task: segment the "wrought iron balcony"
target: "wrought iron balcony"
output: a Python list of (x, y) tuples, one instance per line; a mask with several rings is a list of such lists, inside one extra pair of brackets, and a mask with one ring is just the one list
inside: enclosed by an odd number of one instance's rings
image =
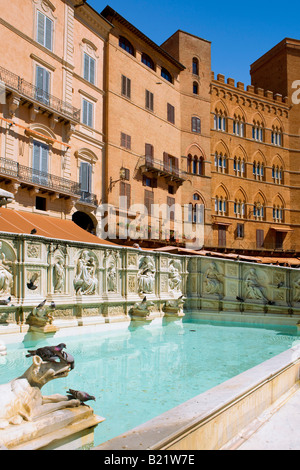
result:
[(97, 206), (98, 204), (96, 195), (89, 192), (83, 191), (81, 191), (81, 196), (79, 202), (82, 203), (94, 206)]
[(30, 101), (37, 104), (41, 107), (62, 116), (66, 119), (78, 122), (80, 121), (80, 110), (41, 89), (23, 79), (19, 76), (1, 67), (0, 68), (0, 81), (5, 84), (6, 89), (16, 93), (25, 101)]
[(177, 182), (178, 184), (182, 184), (186, 179), (185, 172), (171, 165), (159, 160), (156, 160), (149, 156), (143, 156), (140, 161), (140, 168), (143, 173), (152, 173), (158, 176), (162, 176), (170, 180)]
[(81, 196), (81, 184), (52, 174), (42, 172), (26, 166), (22, 165), (15, 161), (1, 157), (0, 160), (0, 181), (3, 180), (17, 182), (21, 184), (30, 186), (31, 187), (37, 187), (41, 189), (66, 196), (74, 196), (78, 198)]

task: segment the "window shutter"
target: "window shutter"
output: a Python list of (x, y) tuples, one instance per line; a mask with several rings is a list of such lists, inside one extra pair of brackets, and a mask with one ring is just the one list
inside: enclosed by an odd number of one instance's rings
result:
[(125, 134), (121, 132), (121, 146), (124, 147), (126, 146), (126, 136)]
[(83, 115), (82, 120), (84, 124), (87, 124), (87, 120), (88, 110), (87, 111), (88, 104), (86, 100), (83, 100)]
[(92, 58), (90, 58), (90, 77), (89, 79), (90, 83), (95, 84), (95, 60)]
[(85, 52), (84, 55), (84, 79), (89, 81), (90, 73), (89, 75), (89, 70), (90, 62), (89, 57)]
[(88, 102), (88, 125), (91, 127), (93, 127), (93, 104), (90, 102)]
[(146, 143), (145, 146), (145, 150), (146, 164), (152, 165), (153, 163), (154, 149), (153, 145)]
[(45, 17), (42, 13), (38, 11), (37, 14), (37, 42), (42, 45), (44, 45), (45, 29)]
[(174, 172), (177, 176), (179, 173), (179, 159), (175, 157), (174, 158)]
[(84, 192), (88, 192), (88, 163), (84, 162), (81, 162), (80, 167), (80, 175), (81, 191)]
[(52, 51), (52, 46), (53, 28), (53, 24), (52, 20), (47, 17), (45, 17), (45, 47), (51, 51)]
[(164, 169), (165, 171), (169, 171), (169, 157), (168, 153), (164, 152), (163, 155), (163, 161)]
[(122, 74), (121, 81), (121, 91), (122, 95), (126, 95), (126, 77), (123, 75)]

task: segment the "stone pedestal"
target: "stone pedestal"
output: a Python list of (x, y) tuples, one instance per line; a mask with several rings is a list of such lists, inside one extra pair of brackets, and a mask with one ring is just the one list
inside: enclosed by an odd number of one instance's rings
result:
[(3, 430), (0, 430), (0, 446), (12, 450), (53, 450), (57, 449), (64, 450), (74, 450), (79, 449), (85, 446), (92, 446), (94, 438), (94, 428), (105, 419), (94, 414), (93, 409), (88, 406), (81, 406), (77, 408), (59, 410), (31, 422), (25, 422), (19, 425), (11, 425)]

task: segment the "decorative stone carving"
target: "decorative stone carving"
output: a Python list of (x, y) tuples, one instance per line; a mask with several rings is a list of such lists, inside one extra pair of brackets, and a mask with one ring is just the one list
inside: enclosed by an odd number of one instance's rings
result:
[(293, 289), (293, 298), (294, 302), (300, 302), (300, 277), (298, 277), (298, 278), (294, 280), (292, 285)]
[(10, 192), (6, 191), (2, 189), (0, 189), (0, 207), (1, 207), (10, 203), (14, 200), (14, 194)]
[(88, 250), (83, 250), (77, 262), (76, 275), (74, 281), (74, 287), (77, 295), (95, 295), (98, 284), (98, 280), (96, 276), (96, 263), (94, 254)]
[(181, 317), (185, 316), (184, 312), (183, 311), (183, 307), (186, 300), (186, 298), (182, 296), (175, 300), (170, 300), (165, 303), (163, 310), (165, 312), (165, 316), (170, 317)]
[(171, 260), (169, 263), (169, 286), (171, 291), (180, 292), (181, 292), (182, 279), (181, 272), (181, 263), (177, 260)]
[(223, 274), (219, 272), (215, 263), (211, 262), (209, 266), (204, 275), (204, 279), (203, 284), (204, 288), (204, 292), (208, 294), (215, 294), (220, 296), (223, 295), (224, 285), (224, 278)]
[(149, 294), (153, 293), (154, 289), (155, 281), (155, 272), (156, 274), (155, 265), (153, 259), (149, 256), (145, 256), (141, 258), (139, 267), (138, 276), (138, 292), (141, 294)]
[(116, 293), (117, 291), (117, 271), (118, 267), (119, 253), (115, 250), (108, 250), (105, 254), (105, 260), (107, 275), (107, 291), (110, 292)]
[(35, 420), (44, 415), (65, 408), (79, 407), (80, 403), (78, 400), (70, 400), (66, 397), (61, 395), (43, 396), (40, 390), (45, 384), (54, 379), (65, 377), (69, 374), (70, 366), (63, 362), (43, 362), (41, 358), (33, 355), (32, 364), (21, 377), (17, 378), (6, 384), (0, 386), (0, 394), (1, 398), (0, 405), (0, 429), (8, 428), (10, 424), (13, 425), (18, 425), (25, 421), (30, 421)]
[(134, 275), (128, 275), (128, 292), (131, 293), (136, 293), (137, 285), (136, 276)]
[(263, 292), (263, 288), (260, 283), (259, 283), (257, 274), (255, 269), (251, 268), (246, 278), (245, 283), (245, 297), (252, 300), (259, 300), (268, 301), (268, 300)]
[(50, 332), (52, 333), (57, 331), (57, 328), (53, 324), (53, 314), (54, 308), (49, 307), (45, 305), (41, 307), (35, 307), (27, 318), (27, 324), (34, 328), (31, 329), (36, 329), (45, 333)]
[(154, 305), (155, 304), (151, 301), (147, 301), (146, 295), (143, 300), (140, 302), (135, 303), (130, 312), (131, 314), (132, 319), (150, 321), (149, 317), (151, 313), (151, 309)]
[(64, 289), (65, 277), (65, 265), (63, 256), (59, 255), (58, 255), (55, 260), (53, 268), (53, 275), (54, 293), (62, 293)]
[(34, 244), (32, 243), (27, 246), (27, 254), (28, 258), (34, 258), (39, 259), (40, 257), (40, 245)]
[(0, 299), (2, 298), (6, 298), (11, 295), (13, 283), (12, 268), (12, 261), (7, 260), (2, 248), (2, 242), (0, 242), (0, 295)]

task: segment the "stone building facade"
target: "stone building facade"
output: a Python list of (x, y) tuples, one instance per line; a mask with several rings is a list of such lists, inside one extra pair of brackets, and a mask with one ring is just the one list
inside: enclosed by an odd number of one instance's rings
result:
[[(3, 14), (1, 20), (1, 80), (6, 102), (1, 105), (1, 188), (14, 192), (15, 198), (12, 208), (73, 220), (86, 229), (123, 245), (138, 242), (144, 247), (156, 248), (170, 243), (184, 246), (193, 236), (195, 227), (202, 226), (204, 233), (203, 247), (209, 250), (243, 252), (247, 254), (270, 253), (299, 253), (299, 167), (297, 160), (299, 153), (299, 104), (292, 102), (300, 71), (300, 40), (285, 39), (251, 66), (251, 86), (219, 74), (216, 78), (211, 70), (211, 42), (179, 30), (159, 46), (109, 6), (97, 13), (87, 3), (76, 0), (25, 0), (20, 8), (18, 0), (12, 0), (9, 10), (1, 0)], [(103, 205), (113, 216), (105, 226)], [(20, 15), (29, 21), (19, 22)], [(159, 207), (150, 213), (154, 203)]]

